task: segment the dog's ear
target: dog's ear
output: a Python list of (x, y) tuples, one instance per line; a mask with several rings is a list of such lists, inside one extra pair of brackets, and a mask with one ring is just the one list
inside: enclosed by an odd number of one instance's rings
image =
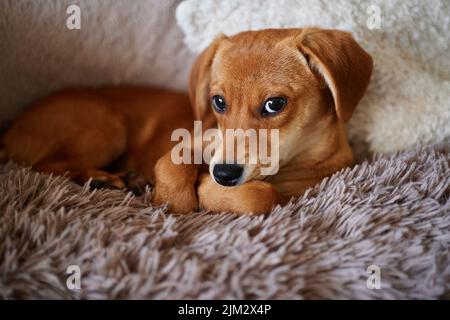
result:
[(297, 46), (306, 59), (310, 69), (313, 73), (318, 74), (324, 79), (332, 94), (334, 101), (336, 113), (339, 119), (343, 121), (348, 121), (352, 115), (356, 107), (366, 90), (372, 73), (373, 63), (371, 56), (365, 51), (361, 47), (353, 38), (350, 33), (337, 30), (330, 30), (311, 28), (307, 28), (302, 30), (296, 41)]
[(215, 54), (220, 43), (220, 42), (227, 37), (221, 33), (197, 58), (193, 65), (190, 76), (189, 87), (189, 95), (194, 114), (195, 120), (204, 120), (211, 110), (210, 105), (209, 89), (211, 78), (211, 67)]

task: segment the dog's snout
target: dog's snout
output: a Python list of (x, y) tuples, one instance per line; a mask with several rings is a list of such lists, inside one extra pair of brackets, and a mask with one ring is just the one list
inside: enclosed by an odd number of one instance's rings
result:
[(239, 165), (235, 164), (216, 164), (213, 169), (213, 175), (216, 182), (224, 186), (232, 186), (237, 185), (242, 175), (243, 171), (243, 167)]

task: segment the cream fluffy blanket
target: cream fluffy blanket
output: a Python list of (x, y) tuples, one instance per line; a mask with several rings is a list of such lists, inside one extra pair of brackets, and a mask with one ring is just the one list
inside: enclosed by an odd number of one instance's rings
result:
[(340, 29), (350, 31), (361, 44), (374, 57), (374, 74), (367, 93), (363, 99), (349, 125), (349, 134), (354, 144), (359, 148), (367, 145), (371, 150), (384, 153), (413, 148), (419, 143), (438, 143), (450, 136), (450, 31), (450, 3), (446, 0), (412, 0), (408, 1), (396, 0), (376, 0), (372, 1), (346, 0), (329, 1), (325, 0), (283, 0), (279, 1), (263, 0), (250, 1), (240, 0), (221, 1), (217, 0), (186, 0), (177, 7), (177, 22), (185, 34), (185, 42), (194, 52), (198, 52), (203, 48), (220, 32), (230, 35), (244, 30), (270, 28), (315, 26)]
[[(278, 207), (269, 216), (242, 216), (202, 212), (185, 215), (169, 214), (165, 208), (153, 206), (149, 201), (150, 191), (140, 199), (118, 191), (90, 191), (61, 178), (38, 174), (10, 163), (0, 169), (0, 298), (149, 298), (168, 299), (191, 298), (258, 298), (266, 299), (281, 298), (292, 299), (315, 298), (450, 298), (450, 150), (448, 146), (437, 148), (425, 148), (384, 157), (341, 171), (310, 190), (301, 198), (282, 208)], [(81, 272), (81, 290), (69, 290), (66, 285), (68, 265), (78, 265)], [(380, 289), (369, 289), (367, 268), (374, 265), (380, 268)]]

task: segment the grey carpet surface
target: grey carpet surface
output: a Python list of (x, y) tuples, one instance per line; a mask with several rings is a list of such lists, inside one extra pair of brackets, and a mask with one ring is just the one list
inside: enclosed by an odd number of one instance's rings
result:
[[(356, 298), (360, 299), (433, 298), (450, 298), (450, 148), (448, 144), (374, 158), (337, 173), (286, 206), (276, 208), (268, 216), (239, 216), (231, 214), (202, 212), (185, 215), (172, 214), (163, 207), (154, 206), (149, 202), (151, 189), (141, 198), (120, 191), (102, 190), (90, 191), (86, 186), (80, 187), (62, 177), (39, 174), (11, 163), (0, 166), (0, 298), (56, 298), (191, 299), (226, 298), (275, 299)], [(81, 288), (73, 291), (67, 287), (67, 269), (72, 264), (80, 267)], [(380, 269), (380, 289), (369, 289), (367, 268), (374, 265)]]

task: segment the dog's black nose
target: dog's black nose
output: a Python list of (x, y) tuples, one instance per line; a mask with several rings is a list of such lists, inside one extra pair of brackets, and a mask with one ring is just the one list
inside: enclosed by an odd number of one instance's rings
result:
[(243, 168), (239, 165), (235, 164), (215, 164), (213, 171), (213, 175), (216, 182), (224, 186), (233, 186), (237, 184), (243, 172)]

